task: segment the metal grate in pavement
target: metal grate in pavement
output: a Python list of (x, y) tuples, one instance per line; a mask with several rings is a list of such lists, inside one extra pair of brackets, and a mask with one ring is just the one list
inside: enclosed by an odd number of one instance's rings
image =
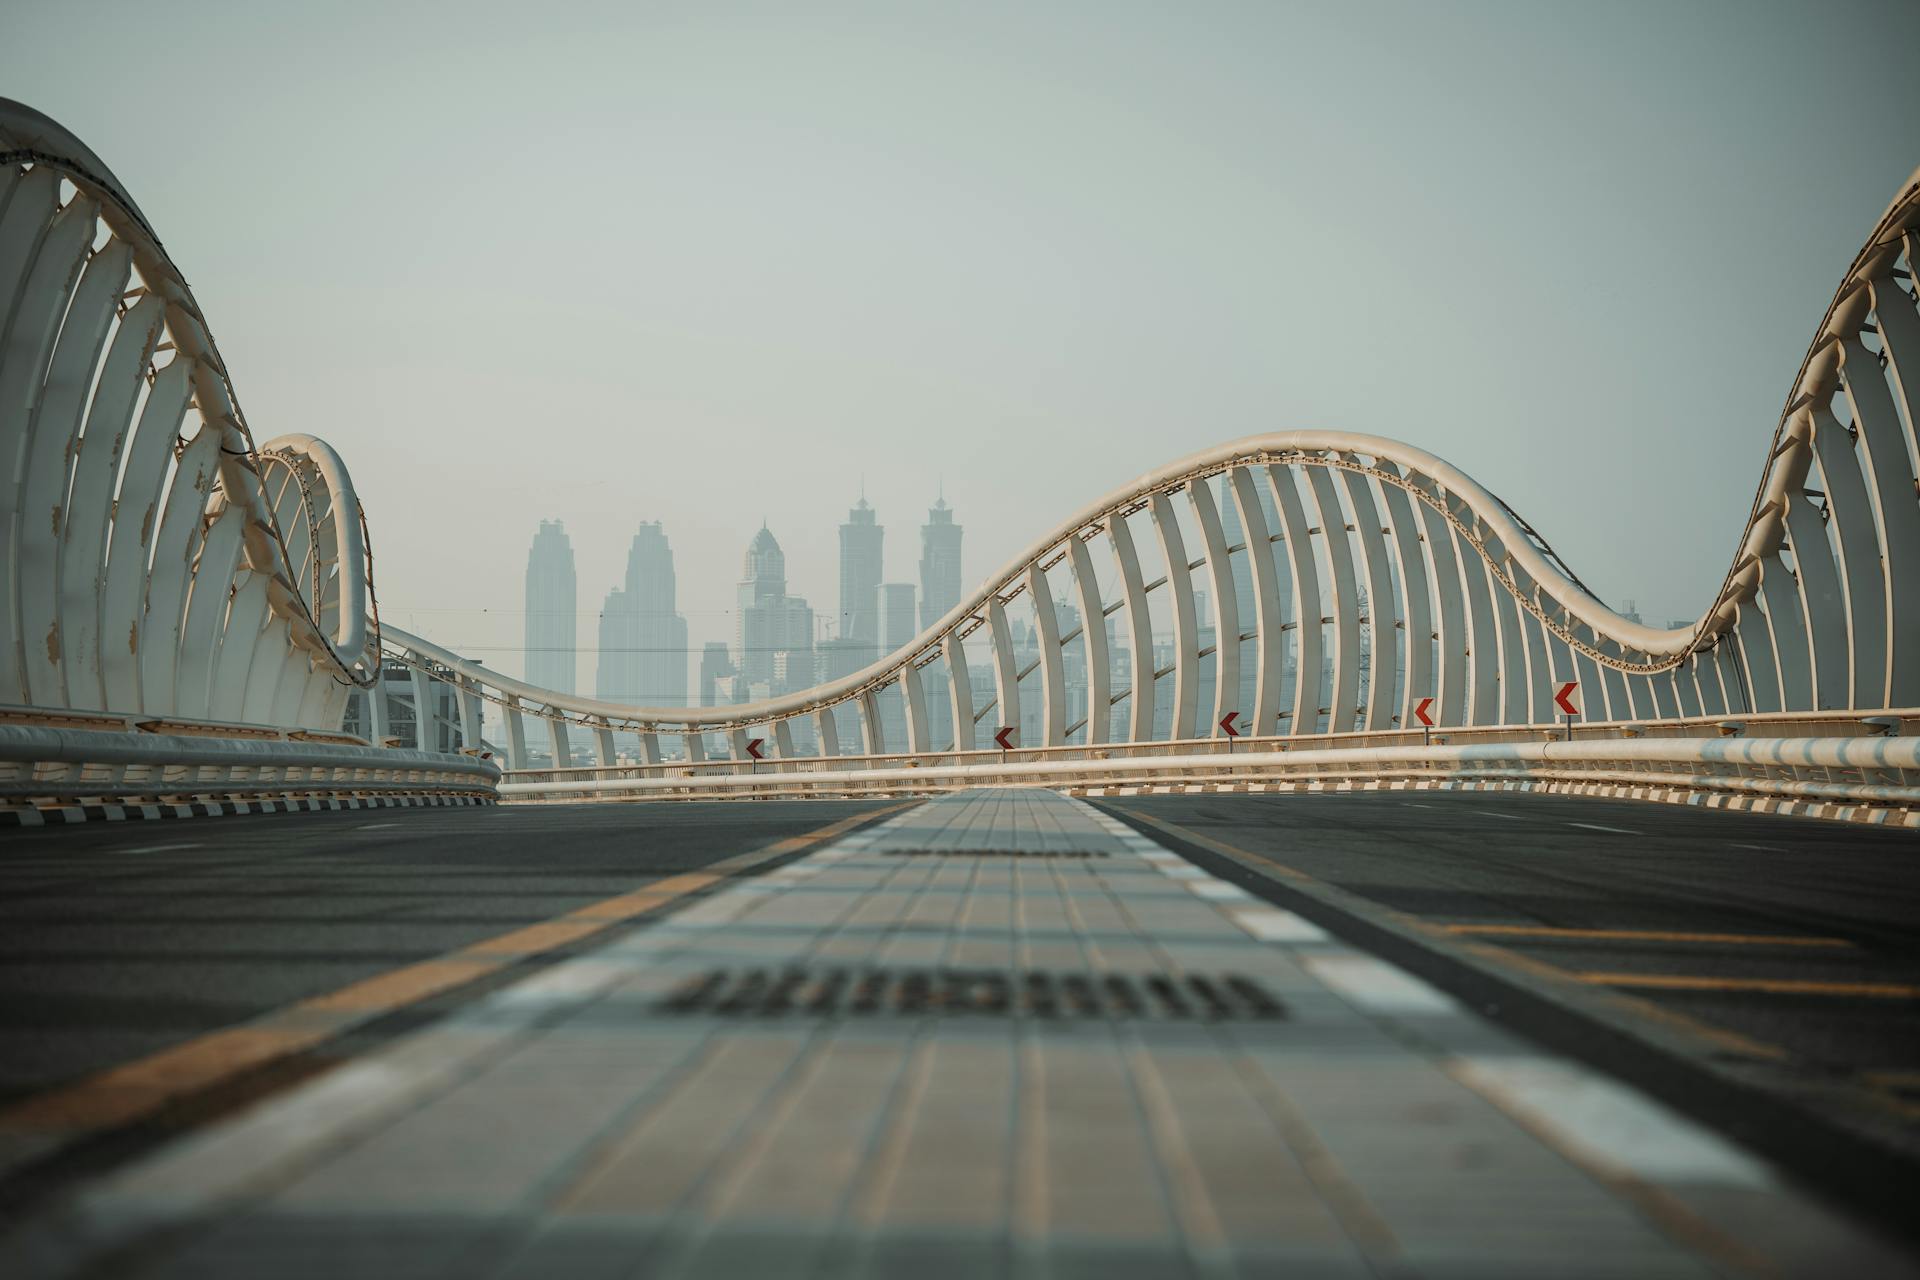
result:
[(937, 1015), (1055, 1019), (1102, 1018), (1137, 1020), (1268, 1021), (1286, 1018), (1285, 1005), (1258, 982), (1243, 975), (1136, 975), (1020, 970), (819, 967), (712, 969), (689, 978), (660, 1000), (656, 1008), (663, 1013), (733, 1017)]
[(915, 848), (882, 849), (884, 856), (943, 856), (966, 857), (1051, 858), (1073, 858), (1078, 859), (1109, 856), (1105, 850), (1091, 849), (1031, 849), (976, 847), (930, 848)]

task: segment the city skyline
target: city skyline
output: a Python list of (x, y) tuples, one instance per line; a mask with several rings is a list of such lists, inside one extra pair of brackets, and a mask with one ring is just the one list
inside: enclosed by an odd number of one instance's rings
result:
[[(745, 643), (741, 634), (743, 606), (738, 596), (732, 609), (699, 612), (705, 624), (697, 627), (679, 606), (671, 542), (661, 521), (642, 521), (630, 544), (625, 571), (597, 611), (579, 609), (575, 549), (563, 518), (540, 519), (529, 554), (524, 589), (524, 645), (505, 649), (529, 683), (566, 692), (590, 686), (599, 698), (650, 705), (700, 705), (705, 681), (715, 673), (707, 650), (720, 644), (738, 669), (738, 655), (762, 645)], [(795, 589), (790, 596), (802, 602), (838, 594), (842, 616), (854, 616), (858, 635), (844, 635), (842, 619), (808, 608), (817, 675), (845, 674), (879, 657), (890, 639), (904, 644), (928, 625), (929, 586), (941, 604), (937, 618), (957, 603), (963, 528), (941, 491), (928, 511), (929, 521), (920, 528), (919, 581), (882, 581), (884, 526), (863, 490), (841, 527), (840, 575), (832, 591)], [(688, 678), (679, 684), (665, 678), (608, 675), (607, 657), (614, 653), (664, 654), (671, 648), (684, 657)], [(673, 616), (678, 628), (642, 641), (629, 614)], [(563, 593), (551, 586), (537, 591), (534, 577), (538, 566), (569, 576)], [(501, 658), (502, 646), (482, 646), (475, 659), (505, 670), (515, 664)], [(664, 699), (611, 697), (628, 686), (643, 694), (657, 686)], [(664, 585), (640, 604), (628, 603), (656, 580)], [(597, 630), (597, 643), (579, 643), (589, 619)], [(765, 524), (760, 531), (774, 538), (785, 584), (785, 551)], [(883, 627), (883, 595), (893, 603)], [(558, 619), (564, 612), (574, 621), (571, 632)], [(766, 679), (770, 673), (755, 669), (747, 679)], [(565, 685), (556, 681), (562, 670), (573, 673)], [(562, 598), (576, 603), (570, 611), (555, 603)], [(590, 675), (583, 681), (577, 671), (584, 662)]]

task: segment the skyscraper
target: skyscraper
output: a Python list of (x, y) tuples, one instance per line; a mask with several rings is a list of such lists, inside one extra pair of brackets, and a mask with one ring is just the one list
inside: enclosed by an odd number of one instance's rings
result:
[(525, 576), (524, 673), (529, 684), (570, 694), (575, 692), (577, 587), (573, 553), (562, 521), (542, 521), (530, 548)]
[[(881, 630), (880, 639), (882, 651), (891, 654), (908, 644), (918, 632), (915, 622), (915, 586), (910, 583), (882, 583), (878, 589), (878, 609)], [(878, 691), (876, 701), (881, 720), (884, 743), (889, 751), (906, 750), (909, 744), (905, 705), (900, 686), (896, 682)]]
[(838, 639), (858, 642), (870, 652), (879, 648), (880, 631), (876, 609), (876, 594), (882, 575), (883, 527), (877, 525), (875, 514), (862, 493), (859, 503), (849, 511), (847, 521), (840, 526), (840, 563)]
[(729, 679), (736, 673), (726, 644), (722, 641), (707, 641), (703, 646), (699, 676), (699, 705), (703, 707), (718, 705), (720, 701), (718, 692), (721, 682)]
[(743, 560), (743, 576), (737, 588), (736, 654), (737, 682), (750, 699), (805, 688), (814, 682), (813, 612), (805, 600), (786, 594), (784, 555), (771, 532), (764, 525), (753, 538)]
[(685, 619), (676, 612), (677, 589), (671, 547), (659, 522), (642, 523), (631, 544), (623, 583), (610, 592), (601, 613), (597, 696), (603, 700), (651, 706), (685, 706), (687, 701), (688, 635)]
[(959, 604), (962, 590), (961, 554), (962, 533), (942, 495), (929, 511), (927, 523), (921, 529), (922, 554), (920, 562), (920, 629), (930, 626)]
[(878, 610), (881, 626), (878, 638), (884, 651), (890, 653), (906, 645), (918, 634), (914, 612), (915, 586), (910, 583), (884, 583), (878, 587)]

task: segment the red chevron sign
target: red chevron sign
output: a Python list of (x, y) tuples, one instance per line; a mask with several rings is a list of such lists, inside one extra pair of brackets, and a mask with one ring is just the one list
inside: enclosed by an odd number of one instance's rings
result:
[(1578, 681), (1571, 681), (1563, 684), (1555, 695), (1554, 700), (1561, 710), (1568, 716), (1576, 716), (1581, 714), (1574, 695), (1578, 687)]
[(747, 754), (754, 760), (761, 760), (765, 758), (760, 749), (764, 742), (764, 738), (753, 738), (748, 740), (746, 747)]
[(1435, 723), (1428, 713), (1429, 709), (1436, 700), (1432, 697), (1425, 697), (1414, 707), (1414, 715), (1423, 726), (1433, 727)]
[(1017, 731), (1014, 725), (1000, 728), (994, 736), (994, 740), (1002, 750), (1013, 749), (1013, 744), (1008, 741), (1009, 736)]

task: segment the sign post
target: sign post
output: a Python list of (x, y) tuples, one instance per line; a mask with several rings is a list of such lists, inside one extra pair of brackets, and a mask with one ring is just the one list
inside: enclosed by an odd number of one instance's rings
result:
[(1436, 700), (1430, 696), (1421, 699), (1414, 709), (1414, 714), (1423, 727), (1425, 746), (1431, 747), (1431, 732), (1434, 722), (1429, 714), (1429, 709)]
[(1572, 741), (1572, 729), (1574, 718), (1581, 714), (1576, 695), (1578, 687), (1578, 681), (1570, 681), (1564, 683), (1555, 695), (1554, 701), (1565, 715), (1566, 741)]
[(1219, 723), (1219, 727), (1225, 732), (1228, 742), (1228, 753), (1231, 754), (1233, 749), (1233, 740), (1240, 735), (1234, 723), (1240, 713), (1236, 710), (1228, 712)]

